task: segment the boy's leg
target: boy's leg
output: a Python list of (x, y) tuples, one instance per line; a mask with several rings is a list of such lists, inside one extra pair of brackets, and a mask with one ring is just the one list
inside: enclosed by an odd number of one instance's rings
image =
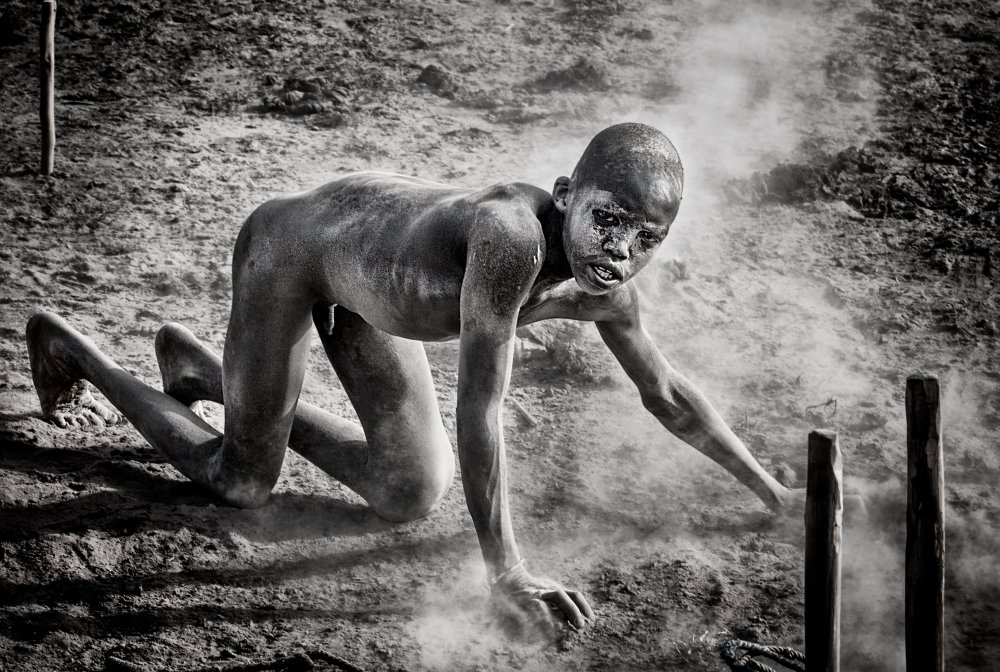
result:
[[(455, 457), (441, 419), (432, 377), (422, 342), (392, 336), (371, 326), (358, 315), (339, 306), (334, 309), (332, 334), (324, 328), (329, 318), (329, 309), (317, 304), (312, 314), (326, 352), (357, 414), (367, 439), (368, 453), (363, 472), (355, 483), (344, 482), (371, 503), (376, 512), (388, 519), (406, 520), (425, 515), (436, 507), (452, 483), (455, 471)], [(295, 448), (324, 469), (325, 453), (314, 449), (311, 453)]]
[[(91, 340), (72, 327), (58, 315), (41, 311), (31, 317), (27, 326), (26, 337), (35, 388), (46, 416), (64, 424), (74, 424), (72, 396), (85, 389), (84, 380), (94, 384), (122, 415), (128, 418), (140, 433), (188, 477), (207, 486), (211, 482), (210, 456), (219, 452), (222, 436), (178, 401), (142, 383), (101, 352)], [(94, 407), (85, 402), (92, 412)]]
[[(225, 438), (182, 403), (134, 378), (98, 349), (94, 343), (53, 313), (39, 312), (30, 319), (26, 331), (34, 383), (44, 412), (50, 417), (61, 411), (65, 420), (74, 392), (84, 390), (83, 379), (95, 385), (123, 416), (183, 474), (233, 504), (241, 506), (262, 505), (278, 475), (304, 367), (308, 338), (308, 311), (301, 315), (297, 325), (286, 315), (269, 315), (268, 325), (285, 324), (285, 329), (272, 329), (264, 339), (257, 335), (259, 322), (248, 324), (250, 315), (259, 315), (262, 310), (243, 311), (244, 319), (235, 318), (240, 309), (235, 305), (227, 349), (234, 377)], [(77, 406), (101, 415), (88, 401)]]
[[(392, 337), (373, 328), (356, 315), (337, 307), (333, 334), (328, 336), (321, 323), (330, 315), (327, 309), (320, 306), (313, 310), (326, 350), (366, 429), (300, 400), (288, 446), (364, 497), (381, 516), (393, 520), (412, 520), (431, 511), (450, 485), (454, 472), (454, 457), (441, 421), (426, 356), (420, 343)], [(221, 360), (180, 325), (166, 325), (157, 335), (156, 346), (165, 390), (183, 402), (190, 403), (203, 399), (222, 403)]]
[(213, 457), (216, 484), (227, 499), (245, 506), (258, 506), (265, 503), (279, 475), (295, 414), (304, 375), (310, 340), (310, 306), (297, 286), (275, 278), (271, 272), (256, 269), (252, 255), (247, 254), (242, 262), (234, 260), (233, 302), (223, 356), (224, 436), (218, 455)]
[[(298, 403), (288, 442), (289, 447), (306, 456), (315, 458), (315, 462), (337, 480), (349, 485), (362, 481), (368, 458), (368, 449), (364, 431), (358, 424), (325, 411), (301, 399)], [(165, 393), (189, 406), (203, 400), (223, 404), (222, 358), (210, 350), (189, 330), (180, 324), (168, 323), (157, 332), (155, 343), (156, 354)]]

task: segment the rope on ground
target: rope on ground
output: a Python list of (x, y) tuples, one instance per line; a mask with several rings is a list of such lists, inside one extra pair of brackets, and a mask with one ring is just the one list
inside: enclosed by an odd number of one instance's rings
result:
[(805, 672), (805, 655), (790, 647), (772, 646), (759, 644), (737, 639), (730, 639), (722, 642), (720, 646), (720, 655), (734, 672), (775, 672), (774, 669), (754, 659), (755, 656), (766, 658), (777, 663), (794, 672)]
[(105, 659), (105, 672), (148, 672), (145, 666), (128, 661), (113, 655), (108, 655)]
[(364, 672), (349, 662), (337, 656), (322, 650), (315, 650), (308, 652), (308, 656), (314, 661), (321, 661), (329, 663), (340, 669), (343, 672)]

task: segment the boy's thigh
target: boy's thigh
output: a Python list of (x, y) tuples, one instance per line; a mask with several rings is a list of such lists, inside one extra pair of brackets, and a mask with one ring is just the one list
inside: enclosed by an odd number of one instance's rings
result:
[(220, 486), (232, 490), (246, 489), (252, 496), (261, 496), (261, 490), (270, 491), (278, 477), (302, 385), (309, 344), (309, 305), (304, 301), (275, 301), (263, 287), (259, 292), (243, 287), (234, 289), (234, 300), (223, 356), (224, 437), (216, 468)]
[(422, 470), (417, 466), (424, 462), (434, 463), (444, 459), (453, 460), (450, 443), (442, 423), (432, 377), (422, 343), (393, 336), (371, 326), (357, 315), (337, 306), (334, 315), (334, 327), (331, 335), (320, 332), (326, 352), (357, 413), (372, 451), (373, 466), (391, 470), (417, 469), (412, 475), (417, 478)]

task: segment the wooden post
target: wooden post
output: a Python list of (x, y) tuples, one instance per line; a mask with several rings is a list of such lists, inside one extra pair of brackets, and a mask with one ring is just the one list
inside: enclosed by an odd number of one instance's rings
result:
[(41, 147), (41, 174), (51, 176), (54, 166), (55, 134), (54, 93), (54, 43), (56, 4), (55, 0), (43, 0), (41, 4), (40, 57), (40, 103)]
[(945, 531), (944, 526), (944, 489), (943, 454), (938, 379), (932, 376), (910, 376), (907, 381), (906, 400), (908, 471), (905, 598), (906, 672), (942, 672), (944, 668), (943, 623)]
[(837, 433), (827, 430), (817, 430), (809, 433), (808, 452), (807, 496), (805, 515), (806, 540), (805, 559), (805, 644), (809, 672), (839, 672), (840, 666), (841, 560), (843, 499), (842, 494), (842, 466)]

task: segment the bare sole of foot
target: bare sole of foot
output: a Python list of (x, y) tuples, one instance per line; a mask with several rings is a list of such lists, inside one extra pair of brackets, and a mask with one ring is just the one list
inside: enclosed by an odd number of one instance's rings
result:
[(40, 401), (43, 417), (62, 428), (74, 426), (80, 427), (114, 425), (124, 420), (118, 412), (99, 402), (95, 399), (75, 362), (74, 351), (82, 352), (89, 348), (96, 349), (92, 342), (74, 329), (60, 317), (52, 313), (40, 312), (32, 316), (27, 325), (26, 336), (33, 381)]

